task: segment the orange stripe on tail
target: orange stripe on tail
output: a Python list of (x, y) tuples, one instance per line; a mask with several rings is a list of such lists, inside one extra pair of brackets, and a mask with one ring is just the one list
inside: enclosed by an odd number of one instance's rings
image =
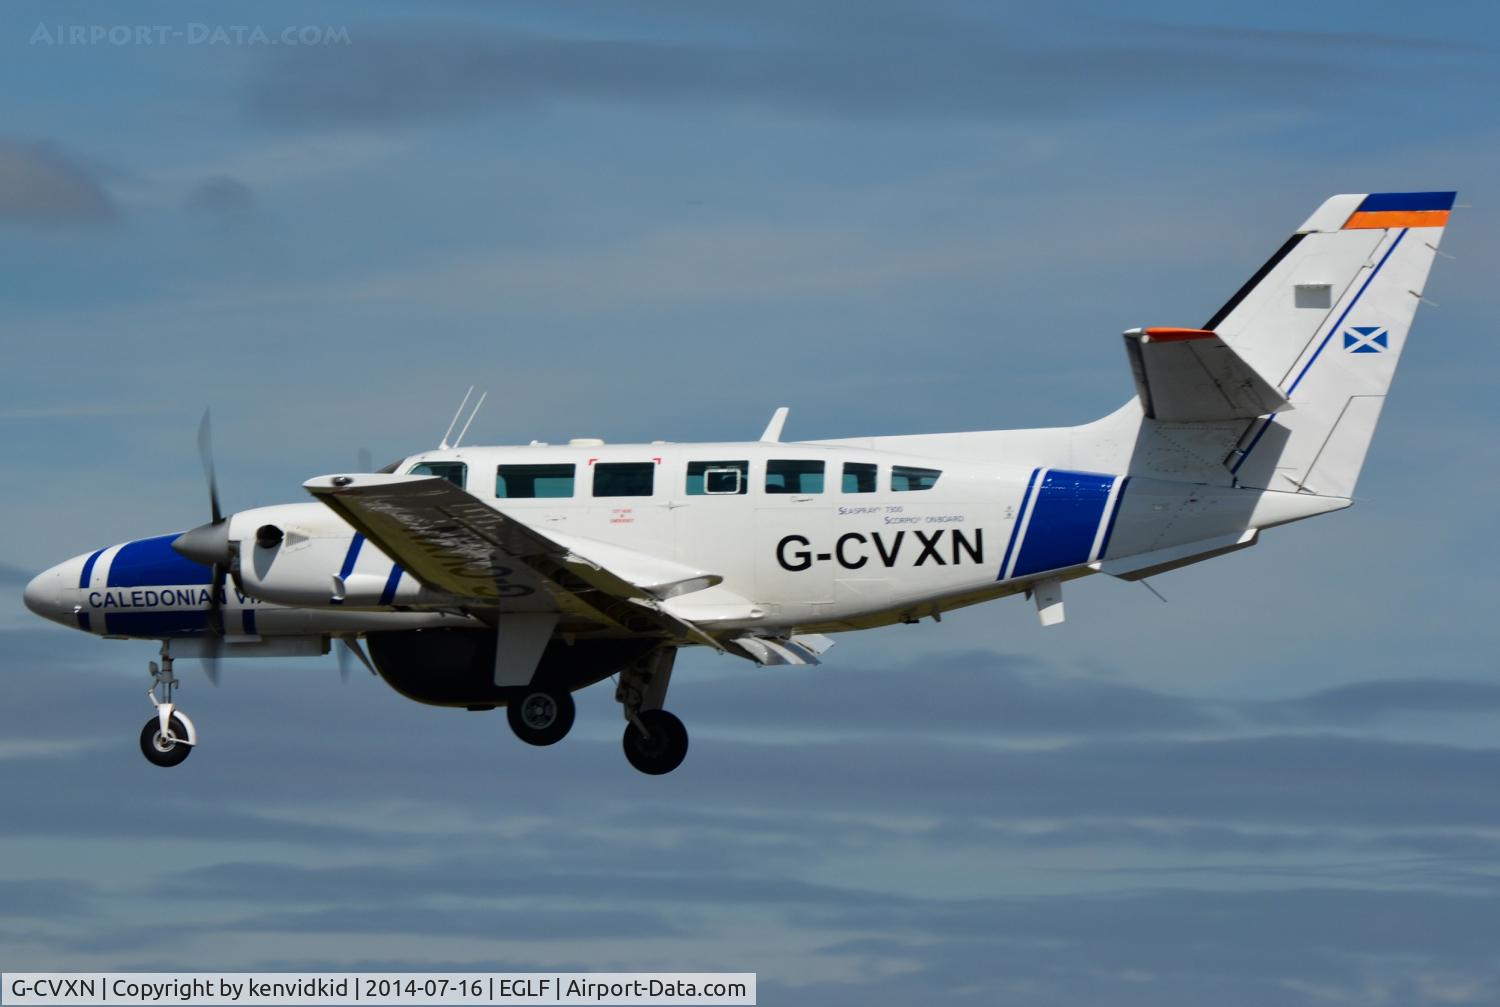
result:
[(1354, 213), (1345, 224), (1343, 229), (1400, 228), (1445, 226), (1449, 216), (1449, 210), (1420, 210), (1418, 211), (1359, 211)]

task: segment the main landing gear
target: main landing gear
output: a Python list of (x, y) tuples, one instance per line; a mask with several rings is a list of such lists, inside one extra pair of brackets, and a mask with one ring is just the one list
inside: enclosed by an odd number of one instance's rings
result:
[(147, 695), (158, 713), (143, 726), (140, 737), (140, 747), (146, 759), (155, 765), (166, 768), (178, 766), (190, 755), (197, 741), (196, 732), (191, 720), (184, 714), (176, 710), (173, 700), (173, 691), (178, 682), (173, 673), (173, 660), (170, 654), (168, 641), (163, 641), (160, 653), (161, 663), (151, 662), (149, 666), (153, 683)]
[(507, 716), (511, 728), (518, 738), (531, 745), (542, 746), (552, 745), (563, 739), (571, 728), (575, 715), (575, 705), (571, 694), (565, 689), (552, 689), (539, 688), (528, 690), (520, 699), (507, 704)]
[(688, 734), (680, 719), (662, 708), (676, 655), (676, 647), (662, 647), (633, 664), (621, 673), (616, 695), (627, 721), (622, 743), (626, 758), (634, 768), (647, 775), (663, 775), (676, 769), (684, 760), (689, 746)]

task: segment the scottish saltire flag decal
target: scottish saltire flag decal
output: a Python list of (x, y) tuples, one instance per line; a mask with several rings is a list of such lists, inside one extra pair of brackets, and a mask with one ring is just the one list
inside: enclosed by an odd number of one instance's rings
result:
[(1352, 353), (1379, 353), (1388, 349), (1388, 330), (1380, 326), (1356, 326), (1343, 330), (1343, 346), (1346, 351)]

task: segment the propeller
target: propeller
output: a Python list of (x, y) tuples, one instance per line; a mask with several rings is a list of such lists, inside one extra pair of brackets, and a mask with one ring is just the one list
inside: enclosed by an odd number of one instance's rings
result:
[(211, 521), (183, 533), (172, 542), (172, 548), (186, 558), (211, 568), (211, 587), (207, 621), (210, 633), (203, 661), (206, 674), (216, 686), (219, 681), (218, 655), (225, 633), (223, 602), (233, 557), (229, 534), (229, 524), (221, 509), (212, 449), (211, 411), (206, 409), (199, 426), (197, 441), (209, 493)]
[[(350, 675), (349, 659), (352, 654), (373, 675), (377, 674), (372, 662), (362, 647), (357, 633), (350, 633), (336, 637), (340, 645), (335, 651), (340, 676), (344, 684), (348, 683)], [(367, 447), (361, 447), (357, 451), (355, 472), (365, 473), (373, 471), (373, 455)]]

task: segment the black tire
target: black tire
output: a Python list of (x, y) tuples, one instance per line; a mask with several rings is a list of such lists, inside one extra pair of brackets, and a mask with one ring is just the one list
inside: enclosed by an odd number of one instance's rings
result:
[(576, 710), (572, 695), (564, 690), (536, 689), (526, 691), (519, 699), (507, 704), (507, 716), (511, 729), (520, 740), (535, 746), (554, 745), (568, 734), (573, 724)]
[[(177, 766), (187, 759), (194, 747), (181, 741), (173, 742), (163, 748), (160, 739), (159, 718), (153, 717), (143, 727), (140, 737), (141, 750), (148, 761), (159, 767), (168, 768)], [(170, 719), (170, 727), (172, 734), (179, 738), (187, 737), (186, 725), (174, 714)]]
[(639, 719), (651, 737), (647, 737), (634, 723), (627, 724), (622, 741), (626, 758), (635, 769), (648, 775), (663, 775), (676, 769), (685, 759), (689, 742), (687, 730), (679, 718), (667, 711), (658, 709), (640, 712)]

